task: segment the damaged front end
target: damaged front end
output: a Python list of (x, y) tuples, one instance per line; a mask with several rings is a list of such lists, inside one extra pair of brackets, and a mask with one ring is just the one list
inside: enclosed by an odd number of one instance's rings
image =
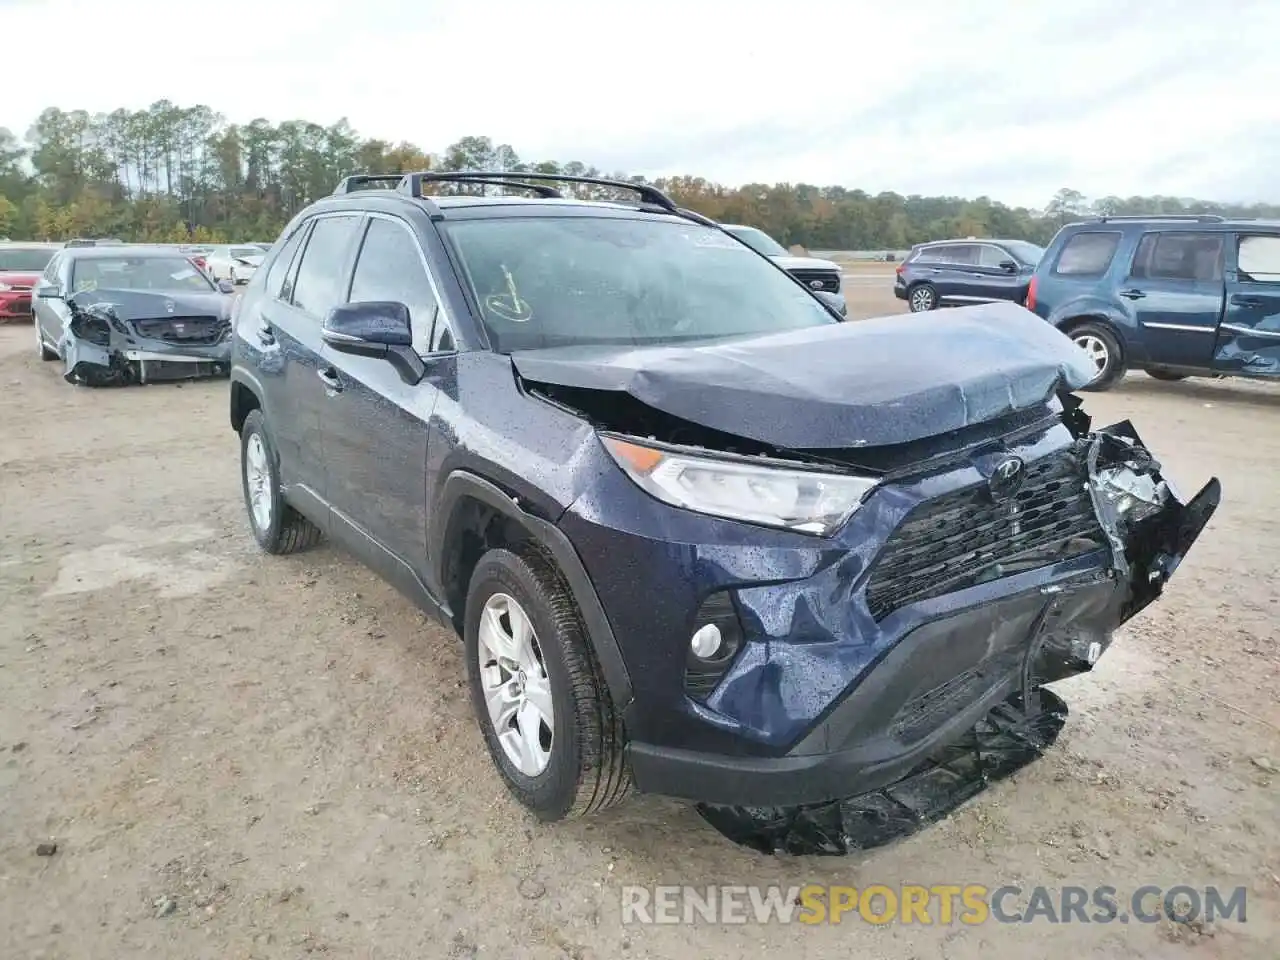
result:
[[(1075, 397), (1062, 395), (1063, 421), (1077, 436), (1071, 452), (1106, 546), (1107, 558), (1090, 576), (1044, 587), (1023, 611), (1036, 610), (1024, 637), (1002, 661), (1008, 675), (999, 700), (959, 737), (940, 741), (916, 765), (887, 783), (824, 802), (781, 806), (748, 806), (702, 803), (696, 808), (706, 821), (735, 842), (765, 853), (838, 855), (877, 847), (907, 836), (949, 815), (965, 802), (1038, 758), (1055, 742), (1067, 719), (1067, 704), (1043, 685), (1090, 670), (1111, 643), (1111, 631), (1154, 602), (1214, 513), (1221, 499), (1220, 482), (1214, 477), (1189, 501), (1182, 501), (1128, 420), (1094, 431)], [(946, 710), (964, 702), (957, 689), (973, 683), (973, 671), (955, 677), (913, 699), (900, 713), (916, 720), (921, 712)], [(1097, 606), (1099, 579), (1114, 581), (1102, 617), (1084, 615), (1090, 605)], [(1012, 497), (1010, 512), (1026, 510)], [(990, 677), (994, 672), (990, 660), (983, 666)]]
[[(178, 304), (171, 298), (132, 294), (123, 304), (105, 298), (82, 304), (76, 296), (67, 300), (70, 317), (58, 346), (65, 363), (64, 380), (75, 385), (94, 387), (121, 386), (159, 381), (226, 375), (230, 368), (230, 321), (216, 313), (178, 314)], [(163, 310), (164, 316), (146, 315)]]

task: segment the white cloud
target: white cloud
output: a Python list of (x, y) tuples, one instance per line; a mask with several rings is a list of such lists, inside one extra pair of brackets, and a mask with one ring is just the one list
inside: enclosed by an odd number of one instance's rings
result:
[(8, 47), (0, 123), (22, 134), (42, 108), (137, 109), (159, 99), (210, 105), (232, 121), (303, 118), (328, 123), (345, 115), (363, 135), (413, 142), (435, 151), (467, 133), (511, 143), (525, 159), (572, 159), (642, 174), (691, 173), (730, 183), (787, 180), (932, 194), (978, 195), (1038, 206), (1063, 184), (1092, 195), (1157, 193), (1231, 200), (1280, 199), (1280, 61), (1273, 48), (1280, 31), (1280, 5), (1269, 0), (1175, 0), (1122, 6), (1106, 0), (1018, 4), (992, 0), (856, 0), (650, 0), (626, 3), (579, 0), (411, 2), (407, 0), (231, 0), (187, 6), (172, 0), (0, 0), (6, 36), (27, 38)]

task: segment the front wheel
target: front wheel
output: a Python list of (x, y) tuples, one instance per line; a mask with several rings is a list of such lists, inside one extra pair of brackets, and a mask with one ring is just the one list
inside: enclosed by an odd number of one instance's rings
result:
[(1096, 371), (1093, 379), (1081, 389), (1096, 392), (1108, 390), (1124, 376), (1126, 369), (1122, 350), (1116, 337), (1109, 328), (1102, 324), (1089, 321), (1075, 325), (1070, 330), (1069, 335), (1074, 343), (1085, 353)]
[(911, 288), (908, 299), (909, 308), (911, 312), (925, 312), (937, 309), (939, 301), (936, 289), (929, 284), (923, 283)]
[(246, 418), (241, 429), (242, 465), (242, 485), (251, 527), (255, 539), (263, 550), (272, 554), (289, 554), (309, 548), (319, 541), (322, 533), (312, 522), (295, 511), (285, 500), (281, 491), (277, 459), (266, 428), (266, 421), (260, 409), (254, 409)]
[(511, 794), (540, 820), (551, 821), (580, 817), (621, 801), (629, 793), (631, 782), (624, 756), (625, 739), (621, 723), (602, 678), (569, 588), (549, 560), (534, 548), (517, 553), (496, 548), (482, 556), (472, 576), (465, 606), (464, 649), (473, 706), (490, 754)]

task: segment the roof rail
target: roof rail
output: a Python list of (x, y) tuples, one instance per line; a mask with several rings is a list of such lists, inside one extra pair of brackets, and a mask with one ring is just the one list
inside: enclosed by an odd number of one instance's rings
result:
[(403, 174), (354, 174), (346, 177), (337, 185), (333, 192), (334, 195), (348, 194), (374, 183), (386, 183), (392, 188), (403, 179)]
[[(668, 196), (655, 187), (642, 183), (604, 178), (533, 172), (489, 171), (425, 171), (406, 174), (397, 189), (415, 198), (422, 198), (422, 184), (433, 182), (476, 183), (492, 183), (497, 180), (502, 185), (518, 186), (529, 190), (552, 189), (538, 184), (525, 183), (524, 181), (540, 181), (601, 186), (632, 191), (638, 194), (642, 203), (653, 205), (676, 215), (684, 215), (680, 209)], [(550, 195), (559, 196), (558, 192), (552, 190)]]
[[(396, 189), (402, 192), (409, 192), (405, 187), (405, 180), (414, 174), (360, 174), (349, 176), (343, 179), (334, 190), (334, 195), (349, 194), (370, 184), (386, 183), (390, 189)], [(491, 177), (466, 177), (463, 182), (506, 187), (531, 191), (545, 198), (557, 198), (562, 195), (554, 188), (541, 184), (533, 184), (510, 179), (500, 174), (496, 174)], [(448, 176), (442, 175), (431, 179), (448, 180)]]
[(1213, 223), (1222, 223), (1227, 221), (1222, 215), (1210, 214), (1155, 214), (1153, 215), (1132, 215), (1102, 216), (1095, 218), (1097, 222), (1136, 221), (1160, 221), (1164, 220), (1175, 221)]

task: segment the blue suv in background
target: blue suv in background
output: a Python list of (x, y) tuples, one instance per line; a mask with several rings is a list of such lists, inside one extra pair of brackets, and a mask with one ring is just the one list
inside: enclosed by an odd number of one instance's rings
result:
[(942, 306), (952, 306), (1005, 300), (1022, 302), (1026, 296), (1030, 280), (1044, 251), (1041, 247), (1026, 241), (970, 238), (965, 240), (945, 240), (917, 245), (897, 269), (894, 290), (896, 298), (907, 301), (911, 312), (930, 311)]
[(1107, 217), (1065, 225), (1053, 239), (1030, 285), (1025, 305), (1069, 335), (1092, 359), (1098, 374), (1087, 389), (1104, 390), (1115, 384), (1129, 368), (1139, 368), (1160, 380), (1179, 380), (1191, 375), (1280, 377), (1280, 221), (1229, 219), (1213, 215), (1191, 216)]

